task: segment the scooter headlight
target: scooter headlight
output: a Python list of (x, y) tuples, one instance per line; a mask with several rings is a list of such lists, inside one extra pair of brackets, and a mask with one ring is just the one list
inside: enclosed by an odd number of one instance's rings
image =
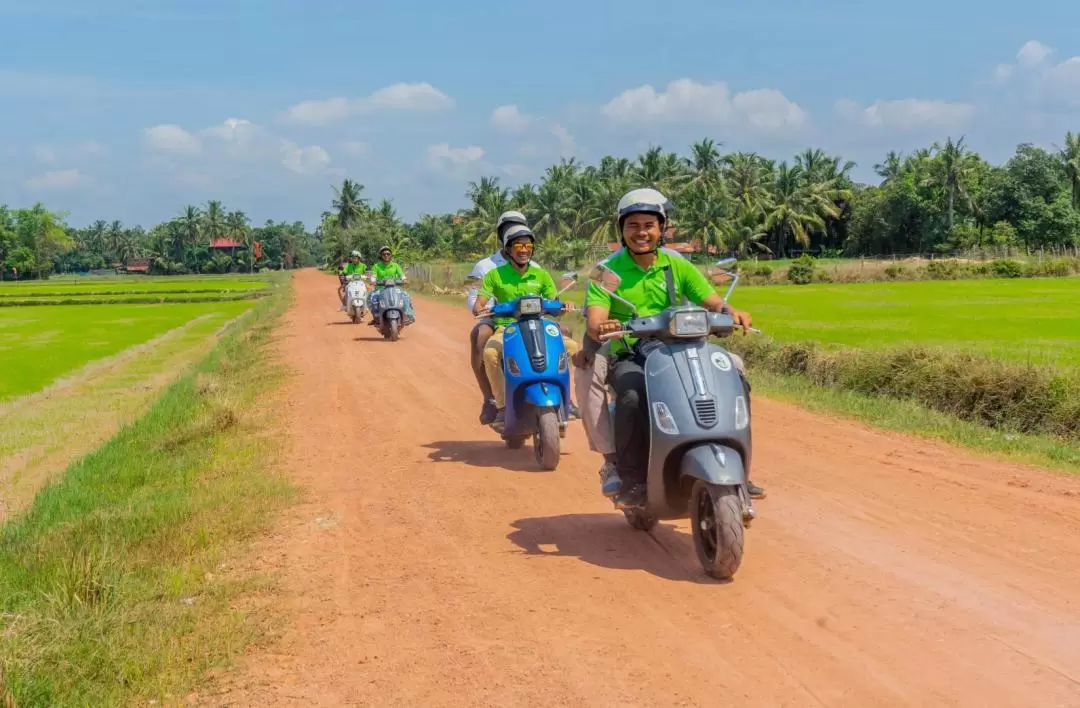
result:
[(709, 331), (708, 314), (705, 310), (676, 312), (671, 318), (669, 329), (672, 336), (679, 337), (699, 337), (707, 335)]
[(541, 313), (543, 309), (543, 299), (534, 297), (532, 298), (524, 298), (519, 301), (519, 312), (523, 315), (536, 315)]

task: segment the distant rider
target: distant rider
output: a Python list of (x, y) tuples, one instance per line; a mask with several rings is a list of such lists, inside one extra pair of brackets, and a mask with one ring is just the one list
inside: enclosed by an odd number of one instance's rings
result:
[[(538, 295), (546, 299), (556, 299), (558, 292), (554, 280), (546, 270), (531, 261), (536, 239), (532, 231), (522, 225), (512, 225), (505, 232), (502, 253), (507, 262), (488, 272), (483, 279), (473, 306), (473, 313), (478, 315), (484, 312), (490, 301), (506, 303), (527, 295)], [(505, 378), (502, 367), (503, 333), (506, 326), (515, 322), (512, 317), (498, 317), (494, 318), (495, 331), (488, 339), (483, 354), (484, 366), (494, 399), (496, 414), (492, 423), (501, 424), (505, 418)], [(578, 350), (578, 343), (564, 334), (564, 342), (568, 355), (573, 356)], [(573, 307), (568, 303), (563, 304), (564, 311)]]
[[(369, 298), (370, 308), (373, 315), (372, 325), (377, 324), (379, 309), (379, 293), (383, 286), (378, 284), (382, 281), (388, 279), (394, 279), (403, 283), (408, 279), (401, 265), (393, 260), (393, 254), (389, 246), (383, 246), (378, 253), (378, 260), (374, 262), (371, 268), (372, 276), (375, 282), (375, 287)], [(405, 316), (408, 323), (415, 322), (415, 315), (410, 297), (407, 291), (402, 290), (405, 302)]]
[(348, 261), (339, 270), (339, 298), (342, 303), (340, 311), (347, 312), (346, 293), (346, 284), (352, 274), (362, 275), (367, 271), (367, 266), (361, 262), (361, 253), (357, 250), (352, 250)]
[[(750, 315), (727, 305), (700, 270), (687, 260), (673, 258), (661, 250), (666, 222), (665, 199), (654, 190), (632, 190), (621, 198), (616, 212), (623, 250), (605, 264), (622, 278), (616, 294), (636, 307), (638, 318), (659, 314), (669, 306), (664, 268), (670, 266), (678, 299), (685, 295), (690, 301), (711, 311), (729, 313), (744, 331), (751, 325)], [(635, 339), (627, 337), (604, 344), (610, 363), (608, 378), (615, 393), (615, 463), (622, 485), (614, 501), (621, 506), (641, 505), (644, 501), (649, 447), (649, 423), (642, 356), (634, 349)], [(619, 331), (632, 315), (628, 308), (593, 282), (588, 287), (586, 319), (588, 335), (598, 342), (603, 335)], [(748, 481), (747, 486), (753, 496), (760, 496), (764, 492)], [(742, 361), (736, 362), (743, 375)]]

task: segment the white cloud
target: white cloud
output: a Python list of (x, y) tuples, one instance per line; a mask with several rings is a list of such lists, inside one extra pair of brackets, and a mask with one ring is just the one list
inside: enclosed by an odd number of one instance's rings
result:
[(837, 116), (850, 123), (870, 128), (904, 131), (925, 129), (940, 130), (949, 130), (962, 128), (970, 123), (974, 115), (974, 107), (966, 103), (956, 103), (939, 100), (925, 100), (911, 98), (891, 101), (878, 101), (865, 108), (854, 102), (846, 99), (837, 101), (835, 108)]
[(753, 127), (762, 132), (775, 133), (802, 129), (808, 122), (807, 112), (796, 104), (790, 101), (779, 91), (772, 89), (759, 89), (736, 94), (732, 100), (733, 105)]
[(309, 174), (321, 172), (329, 166), (331, 159), (327, 151), (321, 147), (316, 145), (301, 147), (289, 141), (283, 140), (281, 148), (283, 157), (282, 164), (288, 169), (299, 174)]
[(199, 138), (179, 126), (172, 124), (164, 124), (145, 129), (143, 133), (143, 138), (146, 145), (157, 151), (186, 154), (196, 154), (200, 152), (202, 147)]
[(1017, 62), (1021, 67), (1028, 68), (1032, 68), (1040, 64), (1051, 54), (1052, 50), (1045, 45), (1032, 39), (1023, 45), (1017, 54)]
[(447, 143), (430, 145), (427, 150), (428, 165), (435, 169), (442, 169), (448, 166), (459, 167), (464, 167), (481, 160), (486, 153), (484, 149), (478, 146), (458, 147), (452, 147)]
[(576, 140), (566, 127), (561, 124), (556, 124), (551, 127), (551, 132), (559, 142), (560, 148), (560, 156), (569, 158), (574, 156), (577, 150)]
[(521, 113), (516, 105), (505, 105), (495, 108), (491, 117), (491, 124), (498, 130), (509, 133), (520, 133), (527, 129), (531, 123), (531, 118)]
[(50, 171), (26, 181), (25, 185), (32, 189), (68, 189), (88, 184), (90, 180), (75, 169), (67, 169), (69, 170)]
[(370, 150), (370, 146), (368, 143), (361, 141), (346, 141), (341, 144), (341, 149), (347, 154), (354, 157), (359, 157), (367, 155)]
[(995, 75), (1000, 84), (1015, 78), (1019, 79), (1022, 99), (1035, 104), (1057, 103), (1072, 106), (1080, 106), (1080, 56), (1075, 56), (1056, 63), (1047, 60), (1053, 53), (1053, 49), (1035, 40), (1030, 40), (1017, 52), (1015, 64), (1002, 64), (997, 67)]
[(290, 107), (281, 118), (286, 123), (319, 126), (341, 121), (348, 117), (382, 111), (403, 111), (432, 112), (451, 108), (455, 104), (451, 98), (428, 83), (398, 83), (378, 90), (366, 97), (357, 99), (338, 97), (322, 100), (305, 101)]
[(1042, 91), (1045, 98), (1065, 103), (1074, 106), (1080, 106), (1080, 56), (1074, 56), (1048, 69), (1042, 78)]
[(779, 132), (788, 133), (800, 130), (808, 123), (808, 116), (803, 109), (786, 98), (781, 92), (771, 89), (761, 89), (732, 95), (726, 82), (700, 83), (688, 78), (671, 81), (663, 92), (658, 92), (650, 84), (629, 89), (605, 104), (602, 109), (604, 115), (615, 121), (624, 123), (706, 125), (734, 127), (743, 126), (762, 132)]

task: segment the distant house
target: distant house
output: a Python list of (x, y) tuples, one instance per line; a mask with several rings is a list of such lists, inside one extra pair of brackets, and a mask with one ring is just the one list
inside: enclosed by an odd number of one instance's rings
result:
[(148, 258), (137, 258), (135, 259), (130, 259), (123, 264), (117, 267), (117, 272), (130, 273), (134, 273), (149, 274), (151, 267), (152, 259)]
[(223, 251), (228, 250), (234, 254), (236, 248), (245, 248), (247, 243), (228, 238), (218, 238), (211, 241), (209, 248), (216, 251), (219, 250)]

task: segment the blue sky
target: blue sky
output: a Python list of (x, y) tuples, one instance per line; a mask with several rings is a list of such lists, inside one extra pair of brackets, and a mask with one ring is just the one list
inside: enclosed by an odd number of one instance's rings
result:
[(875, 3), (835, 0), (742, 3), (549, 0), (542, 4), (477, 0), (470, 3), (258, 0), (0, 0), (0, 203), (27, 205), (38, 200), (69, 213), (75, 226), (100, 218), (149, 225), (174, 216), (184, 204), (218, 198), (260, 223), (267, 218), (316, 222), (344, 175), (359, 180), (370, 198), (391, 198), (403, 218), (464, 207), (467, 182), (492, 174), (508, 185), (535, 180), (562, 155), (593, 163), (605, 154), (632, 156), (653, 144), (680, 151), (702, 136), (781, 159), (811, 145), (856, 160), (856, 178), (872, 180), (872, 167), (888, 149), (907, 150), (961, 134), (990, 160), (1001, 161), (1023, 140), (1053, 148), (1068, 130), (1080, 131), (1080, 8), (1076, 0)]

